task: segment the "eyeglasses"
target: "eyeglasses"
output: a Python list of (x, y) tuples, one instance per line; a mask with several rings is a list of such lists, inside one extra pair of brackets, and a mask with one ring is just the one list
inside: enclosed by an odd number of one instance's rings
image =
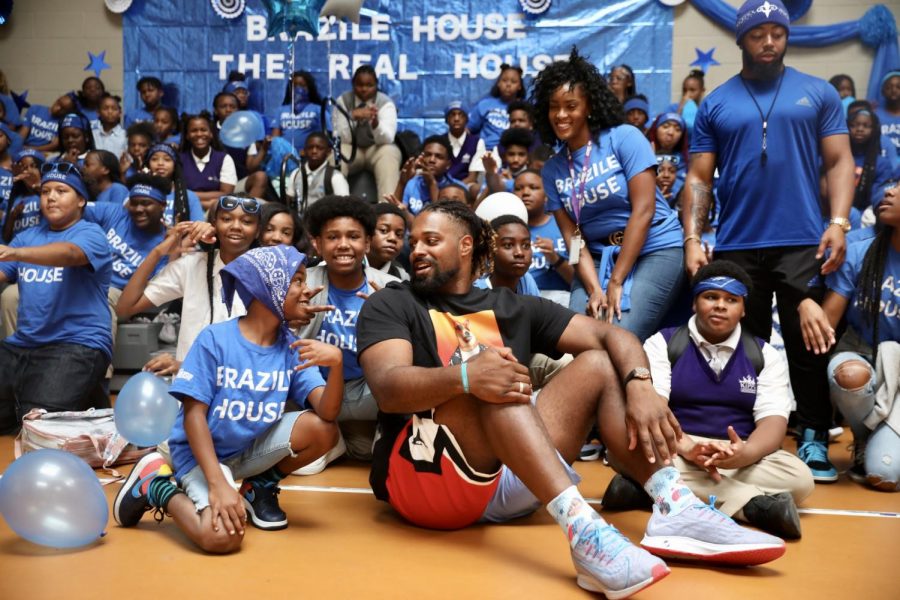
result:
[(78, 166), (73, 163), (62, 161), (64, 162), (47, 162), (42, 164), (40, 168), (41, 175), (45, 175), (55, 171), (65, 175), (72, 173), (74, 173), (80, 177), (81, 176), (81, 172)]
[(227, 211), (231, 211), (240, 206), (245, 213), (251, 214), (255, 214), (259, 212), (261, 203), (256, 198), (246, 198), (228, 195), (222, 195), (219, 200), (219, 208)]

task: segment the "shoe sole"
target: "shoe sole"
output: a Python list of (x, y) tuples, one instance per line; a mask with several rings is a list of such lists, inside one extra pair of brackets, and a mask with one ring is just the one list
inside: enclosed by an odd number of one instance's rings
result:
[(288, 520), (286, 519), (279, 521), (264, 521), (257, 518), (251, 504), (247, 499), (242, 497), (246, 511), (249, 516), (249, 519), (256, 528), (268, 531), (282, 530), (288, 527)]
[(818, 475), (813, 472), (813, 481), (821, 483), (832, 483), (838, 481), (839, 476), (836, 472), (834, 475)]
[(706, 562), (710, 563), (749, 566), (758, 565), (770, 562), (779, 558), (785, 554), (786, 548), (784, 544), (776, 546), (765, 544), (752, 544), (725, 546), (701, 542), (690, 538), (665, 536), (645, 536), (641, 543), (641, 547), (655, 555), (665, 558), (671, 558)]
[(604, 594), (608, 600), (618, 600), (627, 598), (661, 580), (672, 572), (663, 565), (659, 565), (653, 569), (651, 577), (625, 589), (619, 590), (610, 590), (605, 587), (593, 576), (589, 574), (579, 572), (577, 576), (577, 583), (579, 587), (588, 591)]
[(136, 463), (131, 472), (125, 480), (114, 501), (113, 510), (114, 519), (119, 526), (126, 527), (120, 522), (119, 512), (121, 504), (126, 494), (129, 493), (135, 482), (140, 478), (140, 474), (146, 464), (158, 458), (151, 453), (144, 456), (141, 460)]

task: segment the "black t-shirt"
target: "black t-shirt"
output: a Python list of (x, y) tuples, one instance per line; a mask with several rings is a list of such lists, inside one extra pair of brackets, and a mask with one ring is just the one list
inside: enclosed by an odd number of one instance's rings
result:
[[(540, 353), (556, 358), (562, 354), (557, 350), (558, 341), (575, 313), (551, 301), (538, 297), (518, 295), (506, 288), (487, 290), (473, 288), (467, 294), (422, 297), (415, 294), (408, 282), (398, 283), (394, 282), (372, 295), (362, 307), (357, 326), (359, 356), (372, 345), (391, 339), (405, 339), (412, 344), (414, 366), (429, 368), (460, 364), (487, 347), (509, 347), (520, 363), (528, 365), (533, 354)], [(377, 497), (386, 499), (385, 481), (389, 456), (395, 440), (408, 419), (408, 415), (391, 415), (379, 413), (380, 436), (375, 445), (371, 482)]]

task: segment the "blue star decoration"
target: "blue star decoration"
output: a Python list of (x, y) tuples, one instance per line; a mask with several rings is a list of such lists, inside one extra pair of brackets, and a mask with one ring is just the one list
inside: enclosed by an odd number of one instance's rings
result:
[(105, 62), (105, 57), (106, 51), (104, 50), (98, 55), (88, 52), (90, 62), (84, 69), (84, 71), (94, 71), (95, 76), (99, 78), (103, 70), (111, 69), (111, 66)]
[(705, 74), (710, 66), (716, 66), (721, 64), (712, 56), (716, 49), (714, 46), (709, 51), (705, 52), (696, 47), (695, 50), (697, 56), (696, 60), (690, 63), (690, 66), (698, 66)]
[(29, 90), (26, 90), (20, 94), (16, 94), (15, 92), (10, 92), (14, 102), (20, 111), (31, 106), (27, 101)]
[(315, 37), (319, 34), (319, 17), (326, 0), (261, 0), (266, 11), (267, 23), (267, 33), (269, 37), (273, 37), (283, 32), (287, 33), (290, 39), (294, 39), (299, 32), (305, 32)]

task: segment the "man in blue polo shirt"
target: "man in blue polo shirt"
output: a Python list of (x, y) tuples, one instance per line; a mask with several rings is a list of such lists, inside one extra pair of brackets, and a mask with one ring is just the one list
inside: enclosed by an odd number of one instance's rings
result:
[[(716, 257), (731, 260), (749, 272), (754, 290), (747, 300), (745, 326), (753, 334), (768, 340), (771, 328), (772, 296), (776, 295), (798, 410), (798, 422), (801, 436), (798, 453), (818, 481), (835, 481), (838, 475), (827, 455), (828, 431), (832, 418), (824, 358), (805, 351), (797, 310), (800, 300), (822, 293), (807, 285), (819, 272), (826, 274), (838, 269), (844, 258), (849, 211), (853, 193), (853, 160), (838, 92), (826, 82), (783, 65), (790, 27), (788, 14), (780, 0), (749, 0), (738, 10), (735, 28), (737, 42), (743, 53), (743, 69), (704, 99), (696, 119), (691, 148), (691, 165), (682, 196), (686, 268), (692, 276), (707, 260), (700, 242), (712, 199), (713, 173), (718, 169), (719, 228), (717, 234)], [(823, 233), (819, 196), (819, 167), (824, 168), (830, 204), (830, 222)]]

